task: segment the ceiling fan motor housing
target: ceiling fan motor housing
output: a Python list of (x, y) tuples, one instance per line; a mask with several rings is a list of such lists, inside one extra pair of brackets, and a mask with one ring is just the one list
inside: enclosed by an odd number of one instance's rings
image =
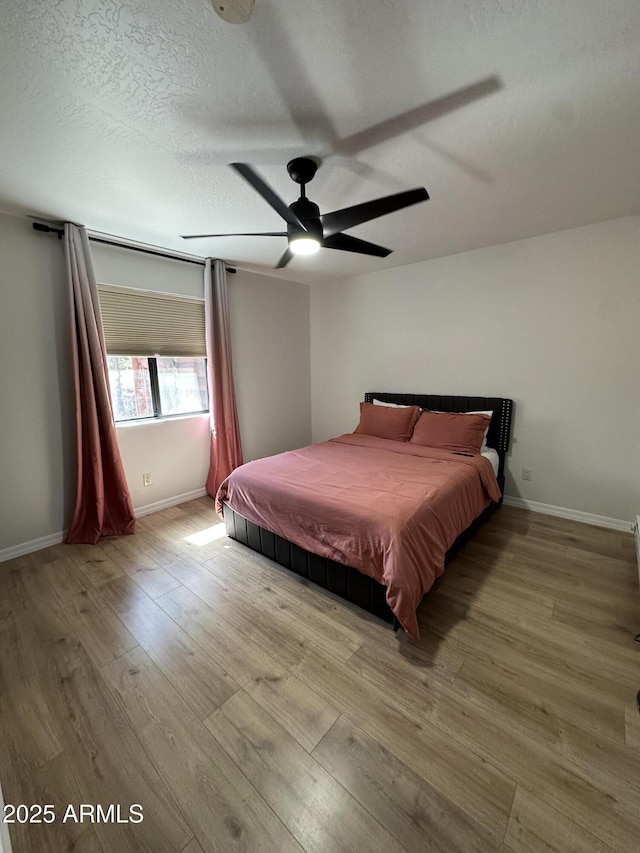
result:
[(306, 228), (306, 234), (299, 229), (292, 225), (288, 224), (288, 236), (290, 240), (295, 237), (306, 236), (315, 237), (318, 241), (322, 241), (323, 237), (323, 230), (320, 218), (320, 211), (318, 206), (313, 202), (306, 198), (301, 198), (289, 205), (289, 210), (293, 212)]

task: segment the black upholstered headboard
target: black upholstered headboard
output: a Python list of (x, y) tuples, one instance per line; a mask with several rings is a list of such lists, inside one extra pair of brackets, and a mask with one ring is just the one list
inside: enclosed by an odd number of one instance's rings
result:
[(504, 476), (504, 464), (506, 452), (509, 448), (513, 401), (509, 399), (501, 398), (470, 396), (448, 396), (424, 394), (393, 393), (387, 392), (366, 392), (365, 397), (365, 402), (371, 402), (374, 398), (381, 401), (406, 405), (414, 405), (435, 411), (452, 412), (465, 412), (479, 410), (492, 410), (493, 414), (487, 437), (487, 445), (497, 450), (500, 457), (500, 465), (499, 476)]

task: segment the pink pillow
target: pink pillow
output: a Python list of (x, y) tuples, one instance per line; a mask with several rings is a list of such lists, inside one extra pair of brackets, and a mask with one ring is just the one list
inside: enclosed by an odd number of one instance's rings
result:
[(391, 408), (384, 406), (377, 406), (370, 403), (360, 402), (360, 421), (355, 431), (356, 434), (363, 434), (398, 441), (407, 442), (411, 436), (414, 426), (420, 415), (420, 407), (414, 406), (395, 408)]
[(416, 425), (411, 438), (411, 443), (454, 451), (470, 453), (479, 453), (483, 442), (485, 432), (492, 418), (486, 415), (462, 413), (440, 413), (424, 410)]

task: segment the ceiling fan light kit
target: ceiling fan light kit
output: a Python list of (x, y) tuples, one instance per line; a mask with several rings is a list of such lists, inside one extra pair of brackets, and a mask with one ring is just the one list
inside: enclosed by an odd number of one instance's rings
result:
[(429, 195), (424, 187), (398, 193), (322, 215), (317, 205), (306, 197), (306, 184), (312, 180), (318, 168), (318, 162), (306, 156), (292, 159), (286, 166), (291, 179), (300, 185), (300, 198), (288, 206), (259, 175), (247, 163), (230, 163), (231, 167), (237, 171), (287, 223), (287, 232), (271, 232), (197, 235), (182, 235), (184, 240), (226, 236), (275, 236), (288, 238), (288, 247), (276, 265), (276, 269), (285, 267), (295, 255), (310, 255), (316, 253), (321, 247), (378, 257), (387, 257), (393, 250), (342, 233), (346, 230), (384, 215), (429, 199)]
[(211, 0), (212, 6), (217, 15), (227, 23), (236, 24), (243, 24), (248, 22), (253, 13), (255, 4), (254, 0)]
[(317, 253), (319, 250), (321, 245), (319, 241), (311, 237), (296, 237), (289, 240), (289, 246), (292, 252), (297, 255), (311, 255)]

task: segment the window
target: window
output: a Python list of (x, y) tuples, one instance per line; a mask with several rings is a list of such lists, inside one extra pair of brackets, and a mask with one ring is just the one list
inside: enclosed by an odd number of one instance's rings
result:
[(180, 357), (173, 358), (163, 357), (157, 357), (156, 363), (160, 408), (162, 415), (174, 415), (208, 410), (208, 397), (206, 367), (206, 360)]
[(202, 300), (107, 285), (98, 285), (104, 332), (108, 356), (108, 367), (115, 422), (206, 412), (209, 406), (207, 386), (204, 325), (204, 305)]
[(108, 356), (109, 377), (115, 422), (129, 420), (154, 417), (154, 407), (152, 397), (149, 363), (150, 359), (145, 357), (119, 356)]
[(115, 422), (139, 419), (208, 412), (208, 398), (206, 368), (206, 358), (173, 357), (108, 356), (109, 375)]

